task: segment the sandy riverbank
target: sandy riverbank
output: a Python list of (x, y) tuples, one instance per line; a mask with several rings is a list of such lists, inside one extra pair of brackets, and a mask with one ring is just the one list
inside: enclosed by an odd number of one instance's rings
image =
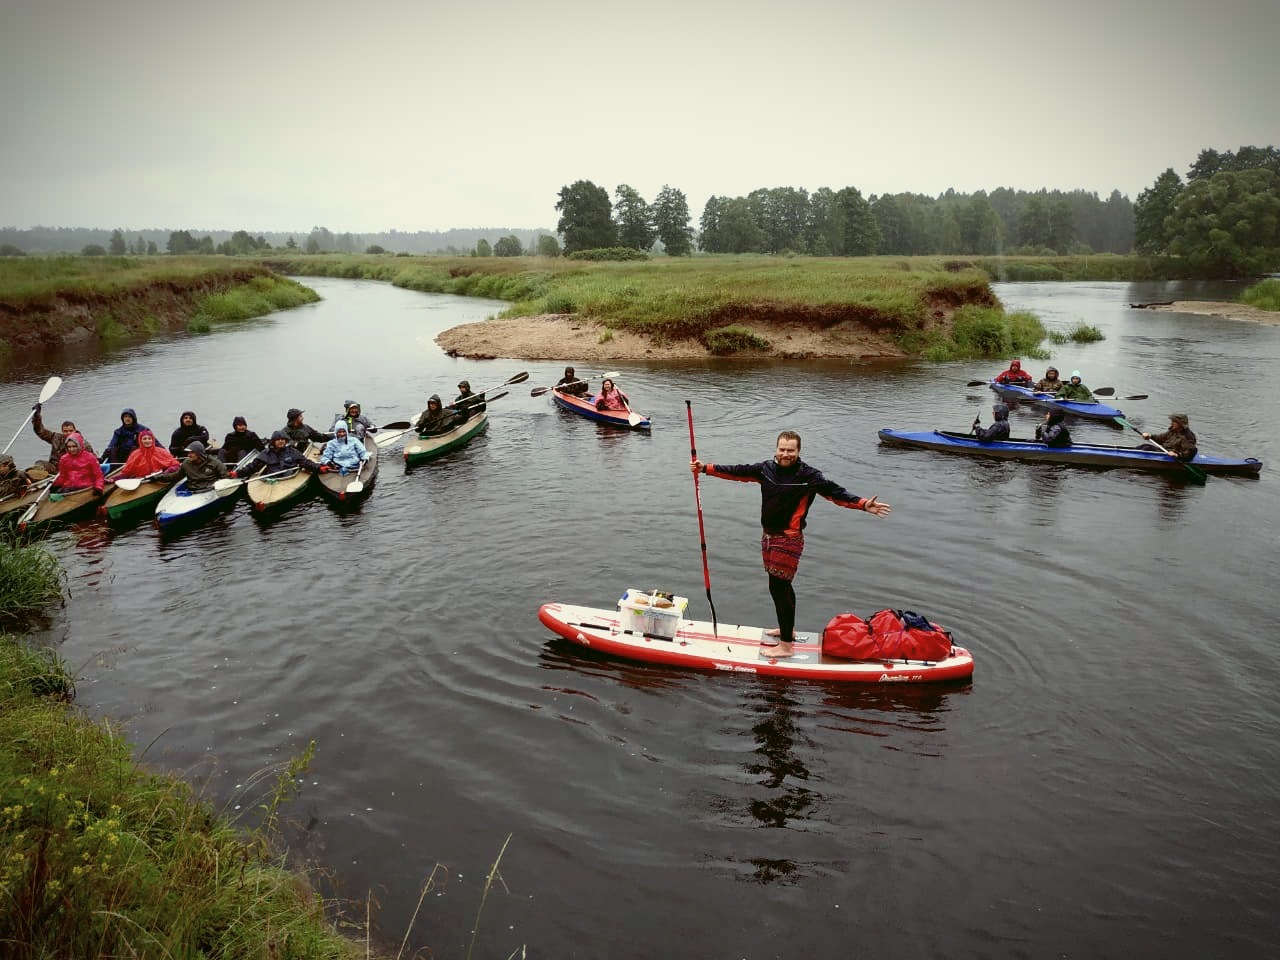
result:
[[(661, 344), (641, 334), (616, 329), (571, 315), (543, 315), (539, 316), (489, 320), (454, 327), (440, 334), (435, 341), (450, 354), (476, 359), (507, 359), (589, 361), (633, 360), (651, 358), (694, 359), (712, 356), (697, 340), (678, 340)], [(740, 324), (770, 342), (771, 348), (738, 354), (782, 359), (873, 359), (905, 357), (905, 353), (886, 338), (857, 324), (843, 323), (821, 328), (802, 324), (761, 325), (746, 323)]]
[(1175, 301), (1168, 304), (1158, 304), (1144, 305), (1142, 309), (1216, 316), (1236, 320), (1259, 322), (1272, 325), (1280, 325), (1280, 311), (1269, 311), (1241, 303), (1201, 301)]

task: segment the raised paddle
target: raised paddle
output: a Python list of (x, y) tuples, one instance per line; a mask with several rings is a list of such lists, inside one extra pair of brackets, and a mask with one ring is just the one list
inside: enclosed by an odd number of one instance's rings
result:
[[(705, 589), (713, 620), (713, 633), (718, 641), (718, 628), (717, 617), (712, 599), (705, 531), (699, 483), (699, 474), (695, 472), (693, 477), (704, 577)], [(691, 401), (686, 400), (690, 441), (691, 463), (696, 462), (697, 457)]]
[[(554, 389), (562, 385), (557, 385), (534, 388), (531, 391), (531, 397), (539, 397)], [(601, 374), (600, 379), (614, 379), (621, 375), (619, 372), (614, 371)], [(590, 376), (563, 385), (566, 386), (582, 383), (589, 383)]]
[(0, 453), (7, 453), (22, 431), (32, 419), (36, 411), (36, 407), (46, 402), (55, 394), (62, 384), (61, 377), (54, 376), (47, 380), (38, 397), (37, 404), (32, 409), (9, 442)]
[(1180, 463), (1187, 471), (1192, 481), (1203, 486), (1206, 482), (1208, 475), (1201, 469), (1186, 461), (1181, 460), (1150, 437), (1146, 436), (1140, 429), (1122, 417), (1113, 418), (1118, 425), (1132, 429), (1163, 453)]

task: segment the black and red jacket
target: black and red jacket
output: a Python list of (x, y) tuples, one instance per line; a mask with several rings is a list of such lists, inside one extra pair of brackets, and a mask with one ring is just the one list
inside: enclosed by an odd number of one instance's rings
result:
[(819, 494), (839, 506), (852, 509), (865, 509), (866, 500), (846, 490), (835, 482), (827, 480), (820, 471), (798, 459), (792, 467), (784, 468), (772, 459), (760, 463), (736, 465), (706, 464), (707, 475), (724, 479), (759, 483), (762, 489), (761, 523), (765, 533), (796, 535), (805, 528), (808, 511)]

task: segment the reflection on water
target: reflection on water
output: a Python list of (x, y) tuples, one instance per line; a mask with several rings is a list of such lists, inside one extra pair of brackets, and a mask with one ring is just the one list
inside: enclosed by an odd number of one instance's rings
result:
[[(1004, 368), (1001, 364), (619, 363), (624, 388), (655, 424), (651, 435), (600, 426), (519, 391), (493, 404), (485, 438), (410, 473), (386, 458), (372, 497), (348, 515), (314, 499), (266, 523), (248, 520), (243, 498), (223, 517), (169, 540), (145, 524), (115, 532), (94, 521), (52, 535), (48, 542), (67, 567), (70, 598), (43, 636), (77, 669), (80, 708), (119, 718), (157, 766), (200, 771), (212, 803), (235, 803), (237, 785), (314, 737), (319, 747), (300, 800), (307, 850), (323, 857), (336, 893), (358, 901), (377, 890), (383, 931), (399, 937), (434, 863), (451, 865), (449, 892), (433, 900), (429, 945), (436, 956), (460, 955), (475, 919), (480, 883), (509, 833), (502, 871), (512, 890), (485, 903), (485, 929), (508, 931), (548, 955), (825, 956), (856, 905), (860, 944), (887, 956), (1048, 955), (1092, 932), (1083, 953), (1194, 958), (1270, 942), (1280, 853), (1266, 838), (1279, 719), (1267, 694), (1280, 686), (1268, 597), (1280, 569), (1268, 521), (1280, 508), (1271, 462), (1259, 482), (1212, 478), (1204, 488), (1132, 471), (1073, 470), (889, 449), (877, 443), (877, 428), (964, 430), (993, 397), (964, 385)], [(699, 450), (709, 459), (763, 459), (780, 428), (798, 429), (810, 462), (851, 489), (895, 504), (883, 523), (817, 502), (798, 592), (803, 630), (847, 609), (913, 608), (946, 626), (976, 657), (973, 684), (936, 688), (787, 683), (615, 661), (546, 632), (536, 620), (538, 605), (555, 600), (609, 607), (627, 586), (663, 585), (690, 597), (690, 616), (706, 619), (698, 525), (687, 468), (686, 398), (697, 408)], [(291, 406), (328, 411), (355, 395), (378, 422), (415, 417), (427, 395), (529, 369), (531, 383), (555, 383), (564, 362), (487, 363), (445, 357), (432, 342), (439, 329), (496, 312), (499, 305), (323, 279), (324, 303), (202, 338), (179, 338), (29, 377), (65, 377), (50, 417), (69, 415), (105, 439), (125, 402), (165, 425), (189, 407), (223, 431), (237, 412), (270, 426)], [(1052, 363), (1149, 400), (1123, 403), (1130, 421), (1163, 428), (1168, 411), (1187, 409), (1205, 452), (1278, 458), (1280, 438), (1270, 426), (1280, 329), (1128, 308), (1127, 284), (1000, 284), (1008, 308), (1041, 311), (1052, 330), (1089, 321), (1106, 340), (1053, 346)], [(760, 492), (742, 483), (702, 488), (709, 560), (720, 622), (768, 623), (773, 613), (756, 554)], [(407, 345), (353, 365), (346, 335), (358, 315), (376, 342)], [(299, 370), (349, 370), (350, 385), (279, 377), (274, 358), (288, 351)], [(32, 385), (0, 383), (0, 407), (26, 415)], [(1114, 429), (1084, 424), (1071, 432), (1092, 442), (1121, 443)], [(27, 463), (43, 451), (28, 430), (11, 451)], [(1016, 433), (1028, 435), (1039, 417), (1018, 410)]]
[[(746, 763), (745, 768), (765, 790), (764, 795), (750, 802), (749, 811), (752, 817), (766, 827), (783, 827), (792, 819), (802, 817), (814, 804), (818, 798), (809, 786), (810, 772), (796, 752), (797, 742), (802, 739), (797, 728), (797, 711), (801, 702), (789, 693), (786, 684), (765, 684), (759, 693), (748, 699), (747, 711), (757, 717), (751, 728), (759, 760)], [(812, 747), (812, 741), (806, 740), (802, 745)]]

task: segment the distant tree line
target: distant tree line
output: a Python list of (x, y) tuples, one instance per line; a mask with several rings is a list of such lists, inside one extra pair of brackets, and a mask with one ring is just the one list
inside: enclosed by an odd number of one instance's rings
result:
[(1203, 276), (1249, 277), (1280, 269), (1280, 151), (1273, 147), (1242, 146), (1236, 152), (1203, 149), (1188, 171), (1186, 182), (1170, 167), (1139, 195), (1135, 208), (1135, 246), (1139, 253), (1183, 257)]
[(473, 255), (480, 240), (490, 243), (504, 237), (514, 238), (525, 251), (547, 246), (542, 237), (557, 242), (550, 230), (513, 230), (509, 228), (463, 228), (441, 231), (358, 233), (335, 233), (320, 225), (307, 232), (276, 232), (163, 230), (151, 228), (137, 231), (119, 229), (40, 227), (25, 229), (0, 226), (0, 255), (47, 254), (129, 255), (134, 256), (159, 255), (170, 253), (243, 253), (257, 251), (333, 253), (383, 252), (413, 254), (446, 254), (458, 256)]
[[(1104, 201), (1089, 191), (1015, 191), (1007, 188), (963, 194), (950, 190), (936, 198), (910, 193), (865, 196), (856, 188), (806, 190), (800, 187), (760, 188), (743, 197), (711, 196), (703, 209), (696, 240), (698, 248), (709, 253), (796, 253), (823, 256), (954, 254), (1131, 252), (1133, 244), (1134, 210), (1130, 201), (1116, 190)], [(669, 255), (691, 254), (696, 236), (690, 228), (688, 206), (683, 193), (666, 185), (651, 206), (630, 185), (618, 185), (612, 203), (606, 190), (582, 179), (561, 189), (556, 209), (562, 213), (557, 227), (570, 254), (581, 250), (618, 247), (647, 251), (659, 243)]]

